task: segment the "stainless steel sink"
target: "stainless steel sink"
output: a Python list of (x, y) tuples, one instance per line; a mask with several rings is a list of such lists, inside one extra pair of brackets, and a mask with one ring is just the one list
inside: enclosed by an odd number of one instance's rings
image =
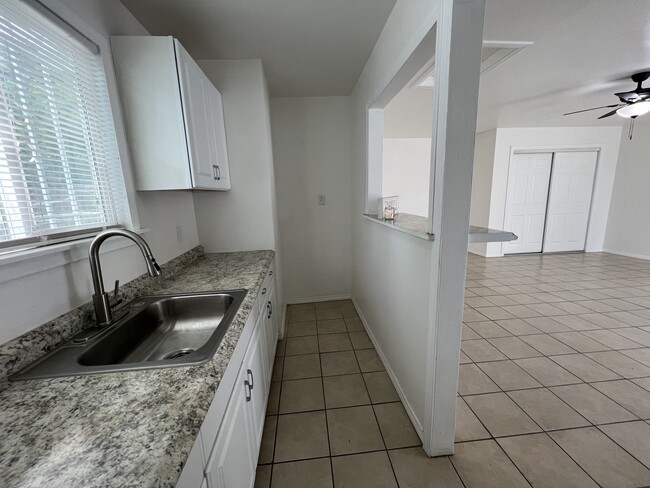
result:
[(87, 329), (45, 356), (10, 377), (13, 380), (21, 380), (102, 373), (111, 372), (195, 365), (205, 362), (213, 356), (246, 295), (247, 290), (233, 290), (224, 292), (148, 296), (135, 299), (115, 313), (119, 317), (120, 313), (125, 314), (110, 326), (101, 329), (93, 328)]

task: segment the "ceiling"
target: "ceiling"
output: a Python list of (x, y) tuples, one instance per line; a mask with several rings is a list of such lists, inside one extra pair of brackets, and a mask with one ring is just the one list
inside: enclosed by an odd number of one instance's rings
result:
[(563, 117), (564, 112), (617, 103), (614, 92), (634, 90), (635, 86), (627, 77), (633, 73), (650, 69), (650, 0), (487, 0), (484, 34), (484, 40), (533, 41), (534, 45), (526, 48), (481, 77), (479, 100), (478, 132), (499, 127), (550, 126), (598, 126), (627, 124), (627, 119), (616, 116), (601, 120), (596, 119), (608, 109)]
[(174, 35), (195, 59), (262, 59), (272, 96), (325, 96), (350, 94), (394, 5), (396, 0), (183, 0), (120, 0), (152, 35)]

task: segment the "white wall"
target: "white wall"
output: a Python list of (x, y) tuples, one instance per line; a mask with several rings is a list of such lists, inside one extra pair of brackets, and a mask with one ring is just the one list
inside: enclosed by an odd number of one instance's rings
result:
[(222, 252), (267, 249), (276, 249), (276, 240), (273, 224), (272, 196), (273, 192), (273, 156), (265, 119), (269, 117), (265, 87), (266, 83), (261, 60), (203, 60), (197, 62), (222, 95), (232, 188), (230, 192), (194, 192), (194, 201), (200, 240), (207, 252)]
[[(586, 246), (587, 252), (597, 252), (603, 249), (613, 185), (616, 171), (621, 133), (621, 127), (551, 127), (547, 128), (497, 128), (494, 146), (494, 158), (492, 163), (487, 155), (490, 149), (492, 136), (489, 132), (477, 139), (477, 149), (485, 147), (485, 151), (475, 162), (474, 178), (472, 194), (478, 198), (472, 202), (472, 219), (472, 223), (484, 222), (481, 207), (485, 206), (486, 194), (490, 195), (487, 226), (494, 229), (503, 229), (505, 218), (506, 195), (510, 157), (513, 151), (524, 150), (556, 151), (571, 149), (591, 150), (598, 149), (599, 153)], [(487, 243), (485, 256), (502, 256), (501, 243)], [(471, 250), (482, 254), (482, 250), (473, 246)]]
[(429, 199), (429, 189), (431, 158), (431, 137), (427, 138), (383, 138), (382, 191), (382, 196), (399, 196), (399, 211), (424, 217), (428, 217)]
[[(472, 188), (472, 195), (470, 215), (470, 224), (483, 227), (488, 227), (489, 221), (490, 204), (492, 189), (492, 178), (494, 163), (494, 154), (496, 139), (496, 130), (491, 130), (480, 133), (476, 135)], [(485, 243), (469, 244), (469, 251), (473, 253), (485, 256), (487, 247)]]
[[(0, 344), (10, 340), (90, 300), (92, 293), (92, 286), (87, 258), (79, 261), (45, 270), (14, 280), (0, 284), (0, 309), (4, 312), (0, 331)], [(191, 192), (157, 192), (153, 193), (139, 193), (136, 197), (141, 227), (151, 229), (144, 235), (159, 262), (163, 263), (185, 252), (199, 244)], [(101, 35), (149, 35), (146, 31), (118, 0), (60, 0), (47, 3), (61, 8), (89, 25)], [(105, 283), (110, 284), (117, 278), (124, 284), (147, 271), (138, 248), (131, 246), (106, 254), (102, 259)], [(176, 229), (180, 225), (183, 229), (184, 242), (177, 242)]]
[(439, 2), (430, 0), (398, 0), (373, 50), (354, 90), (355, 154), (353, 177), (353, 204), (351, 208), (353, 229), (353, 249), (352, 264), (353, 270), (352, 293), (355, 301), (398, 389), (417, 430), (422, 434), (425, 417), (425, 387), (429, 316), (432, 312), (430, 305), (432, 247), (429, 242), (377, 225), (364, 219), (361, 215), (366, 211), (367, 179), (367, 108), (395, 75), (406, 59), (433, 25)]
[[(271, 113), (279, 223), (284, 263), (283, 267), (286, 299), (289, 303), (331, 297), (349, 296), (351, 291), (351, 172), (353, 156), (351, 97), (314, 97), (310, 98), (271, 98)], [(318, 205), (318, 194), (325, 194), (325, 206)]]
[(648, 143), (650, 139), (650, 123), (647, 119), (639, 118), (636, 122), (632, 141), (628, 140), (627, 131), (623, 131), (620, 148), (605, 240), (605, 251), (646, 259), (650, 259), (650, 220), (648, 213), (650, 206), (650, 151)]

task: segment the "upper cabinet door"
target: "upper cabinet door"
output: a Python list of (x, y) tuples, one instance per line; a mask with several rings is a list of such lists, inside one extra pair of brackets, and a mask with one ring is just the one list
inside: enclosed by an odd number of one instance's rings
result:
[(231, 185), (229, 163), (224, 116), (222, 98), (218, 90), (210, 83), (207, 90), (208, 98), (208, 117), (210, 121), (211, 133), (215, 136), (212, 140), (213, 159), (216, 166), (217, 181), (214, 188), (221, 190), (231, 190)]
[(210, 88), (215, 89), (197, 64), (177, 40), (174, 41), (176, 54), (187, 141), (190, 162), (193, 187), (199, 189), (217, 189), (220, 178), (216, 152), (217, 137), (213, 120), (212, 109), (213, 98), (210, 92)]

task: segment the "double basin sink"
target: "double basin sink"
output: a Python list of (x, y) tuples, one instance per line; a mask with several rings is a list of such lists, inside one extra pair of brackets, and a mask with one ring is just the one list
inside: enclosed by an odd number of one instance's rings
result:
[(248, 291), (241, 289), (218, 292), (147, 296), (135, 299), (116, 312), (117, 318), (112, 325), (100, 329), (88, 328), (40, 359), (17, 372), (10, 379), (21, 380), (160, 368), (197, 365), (207, 361), (214, 355)]

